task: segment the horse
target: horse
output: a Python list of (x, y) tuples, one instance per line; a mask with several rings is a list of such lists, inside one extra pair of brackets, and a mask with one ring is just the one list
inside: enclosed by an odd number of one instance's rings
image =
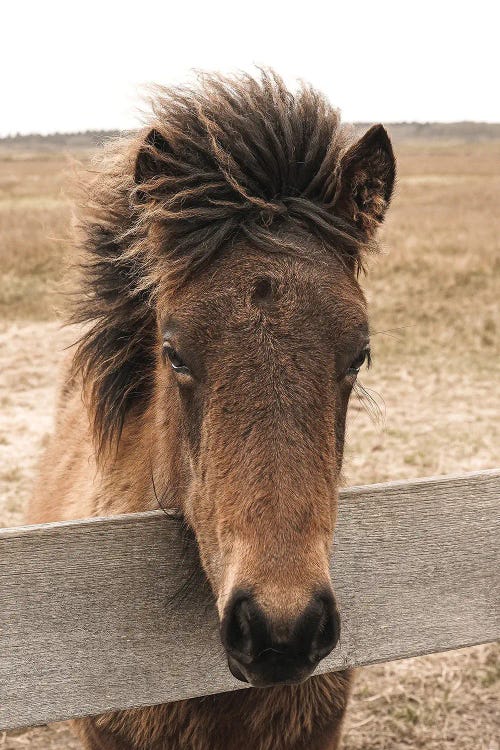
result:
[(312, 677), (315, 667), (339, 642), (340, 621), (330, 574), (330, 557), (337, 512), (347, 406), (360, 369), (370, 361), (368, 308), (358, 279), (368, 253), (377, 249), (376, 235), (392, 196), (396, 166), (390, 139), (383, 125), (375, 125), (359, 138), (322, 94), (304, 83), (292, 93), (276, 73), (265, 69), (256, 76), (202, 74), (192, 86), (154, 89), (151, 114), (144, 128), (106, 145), (80, 202), (74, 245), (81, 273), (69, 322), (79, 325), (78, 341), (64, 370), (56, 412), (55, 430), (43, 458), (28, 520), (35, 523), (150, 510), (154, 508), (179, 509), (196, 540), (201, 568), (212, 589), (229, 670), (249, 687), (229, 693), (74, 720), (74, 726), (87, 750), (327, 750), (338, 748), (351, 682), (350, 670)]

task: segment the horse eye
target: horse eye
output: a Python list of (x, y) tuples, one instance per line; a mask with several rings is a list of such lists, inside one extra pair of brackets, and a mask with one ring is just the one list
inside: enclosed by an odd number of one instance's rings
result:
[(164, 361), (169, 361), (172, 368), (176, 373), (185, 374), (189, 375), (190, 373), (189, 369), (184, 362), (180, 356), (172, 346), (167, 342), (165, 342), (162, 349)]
[(365, 362), (366, 362), (369, 367), (371, 363), (370, 349), (369, 346), (366, 346), (351, 364), (347, 371), (347, 375), (358, 375), (359, 371)]

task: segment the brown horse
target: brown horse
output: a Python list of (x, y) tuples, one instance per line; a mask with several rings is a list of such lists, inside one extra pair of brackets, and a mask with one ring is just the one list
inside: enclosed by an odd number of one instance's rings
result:
[(356, 277), (391, 198), (396, 166), (385, 128), (375, 125), (358, 142), (321, 95), (306, 86), (293, 96), (275, 74), (267, 72), (257, 79), (204, 76), (196, 89), (158, 90), (149, 127), (110, 148), (91, 186), (80, 223), (83, 277), (75, 320), (86, 325), (61, 390), (55, 435), (45, 455), (29, 521), (36, 522), (146, 510), (156, 507), (155, 486), (165, 507), (181, 509), (198, 542), (202, 566), (215, 595), (229, 667), (236, 677), (255, 686), (248, 690), (143, 709), (121, 711), (75, 722), (87, 749), (122, 750), (288, 750), (337, 748), (349, 689), (349, 672), (309, 678), (319, 661), (337, 645), (340, 625), (329, 573), (329, 556), (336, 517), (347, 404), (359, 370), (369, 358), (369, 333), (365, 301)]

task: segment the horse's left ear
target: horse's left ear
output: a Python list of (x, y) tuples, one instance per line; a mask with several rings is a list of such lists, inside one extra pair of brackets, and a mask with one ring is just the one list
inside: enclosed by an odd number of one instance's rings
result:
[(383, 219), (392, 195), (396, 172), (396, 164), (391, 142), (383, 125), (374, 125), (344, 155), (341, 162), (340, 177), (340, 188), (335, 206), (336, 212), (343, 218), (352, 223), (365, 234), (367, 240), (372, 238)]
[(136, 155), (134, 171), (134, 182), (138, 185), (152, 179), (161, 174), (168, 172), (168, 162), (172, 152), (171, 148), (166, 139), (158, 129), (154, 128), (146, 133), (142, 139)]

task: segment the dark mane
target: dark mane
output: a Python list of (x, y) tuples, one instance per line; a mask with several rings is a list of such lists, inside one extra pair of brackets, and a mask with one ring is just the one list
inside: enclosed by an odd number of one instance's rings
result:
[(75, 354), (73, 374), (82, 373), (98, 449), (120, 436), (126, 414), (133, 408), (141, 411), (152, 393), (156, 349), (155, 295), (160, 275), (176, 285), (207, 263), (229, 243), (242, 236), (265, 247), (285, 247), (282, 229), (313, 232), (351, 268), (358, 268), (367, 239), (362, 218), (354, 224), (334, 211), (341, 187), (341, 159), (352, 143), (350, 133), (340, 125), (339, 115), (317, 91), (305, 86), (293, 95), (273, 72), (263, 72), (258, 80), (245, 75), (234, 79), (203, 75), (195, 89), (157, 89), (152, 103), (153, 115), (148, 128), (109, 147), (87, 191), (80, 224), (83, 250), (82, 283), (73, 321), (88, 325)]

